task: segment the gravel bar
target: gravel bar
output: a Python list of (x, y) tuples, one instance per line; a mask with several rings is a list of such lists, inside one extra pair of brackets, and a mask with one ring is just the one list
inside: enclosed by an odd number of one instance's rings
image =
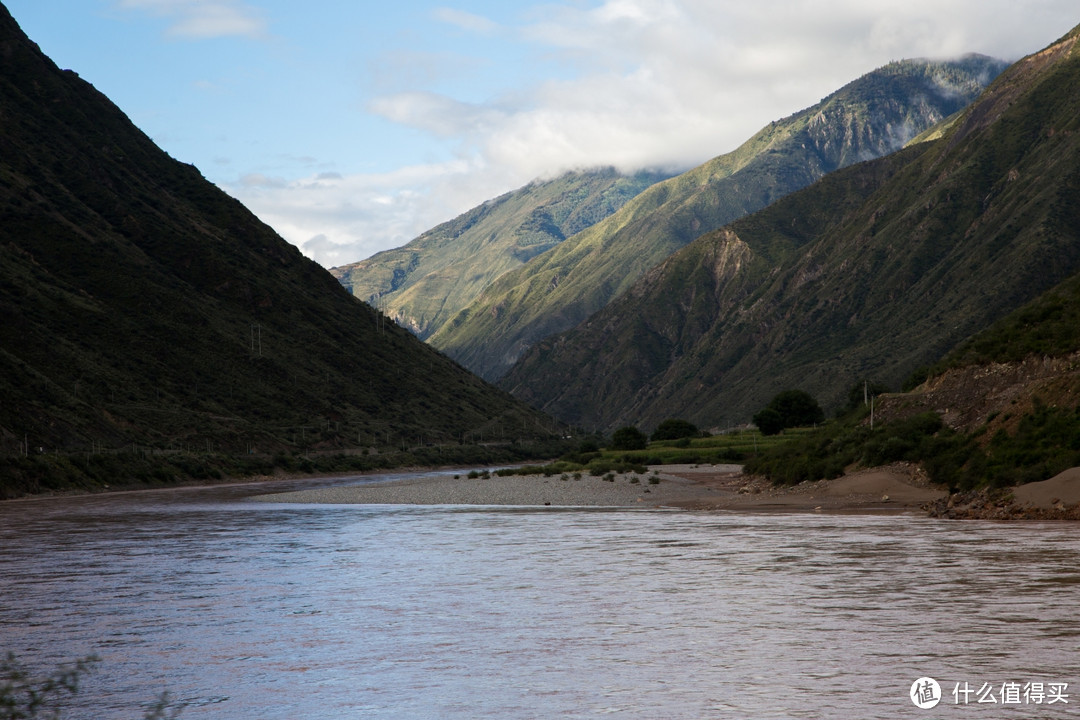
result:
[(382, 504), (427, 505), (594, 506), (619, 507), (674, 506), (699, 499), (709, 491), (694, 481), (662, 473), (656, 474), (619, 474), (611, 481), (585, 474), (576, 479), (571, 475), (490, 476), (470, 478), (466, 476), (416, 477), (390, 481), (385, 483), (323, 488), (255, 496), (252, 500), (281, 503)]

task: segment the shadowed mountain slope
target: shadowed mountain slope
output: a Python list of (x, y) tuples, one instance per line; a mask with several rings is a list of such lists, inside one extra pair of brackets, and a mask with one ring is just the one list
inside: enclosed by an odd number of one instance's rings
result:
[(865, 378), (897, 386), (918, 366), (934, 362), (959, 342), (1080, 270), (1080, 58), (1075, 31), (1050, 47), (1011, 66), (937, 140), (917, 145), (891, 156), (840, 171), (758, 213), (702, 237), (641, 279), (628, 293), (572, 331), (539, 344), (505, 377), (504, 388), (568, 421), (608, 428), (629, 422), (652, 426), (668, 416), (682, 416), (701, 426), (743, 423), (775, 393), (791, 387), (810, 391), (827, 406), (838, 407), (853, 384)]
[(763, 207), (838, 168), (896, 151), (917, 135), (969, 104), (1005, 64), (979, 55), (950, 62), (906, 61), (893, 63), (856, 80), (809, 109), (769, 125), (736, 150), (681, 175), (648, 188), (614, 214), (495, 282), (470, 306), (428, 339), (431, 343), (487, 379), (499, 379), (534, 342), (577, 325), (630, 287), (640, 276), (697, 237)]
[(470, 303), (498, 277), (518, 267), (614, 212), (639, 192), (670, 175), (644, 172), (627, 177), (611, 169), (570, 172), (551, 180), (538, 181), (487, 202), (427, 232), (402, 247), (385, 251), (359, 262), (331, 269), (331, 273), (357, 297), (368, 301), (424, 340)]
[(59, 70), (23, 33), (6, 9), (0, 6), (0, 454), (22, 454), (30, 447), (69, 451), (136, 444), (161, 448), (197, 447), (242, 452), (459, 439), (471, 431), (532, 427), (540, 416), (505, 393), (485, 384), (348, 294), (334, 279), (190, 166), (173, 160), (153, 144), (116, 106), (73, 72)]

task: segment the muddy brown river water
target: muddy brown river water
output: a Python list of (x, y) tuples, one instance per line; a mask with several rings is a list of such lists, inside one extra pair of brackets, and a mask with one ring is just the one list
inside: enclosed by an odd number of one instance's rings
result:
[[(186, 719), (416, 718), (763, 718), (1066, 718), (1080, 716), (1080, 540), (1076, 524), (951, 522), (904, 516), (700, 513), (666, 510), (428, 506), (290, 505), (247, 501), (268, 486), (232, 486), (0, 503), (0, 650), (39, 670), (94, 653), (101, 658), (64, 717), (135, 718), (163, 691), (171, 693)], [(939, 702), (933, 709), (919, 709), (910, 695), (914, 681), (934, 678)], [(312, 486), (305, 481), (276, 484), (276, 488)]]

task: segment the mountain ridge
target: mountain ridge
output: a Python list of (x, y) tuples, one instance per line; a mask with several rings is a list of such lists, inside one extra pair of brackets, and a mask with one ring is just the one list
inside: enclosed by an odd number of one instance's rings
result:
[(534, 428), (548, 419), (476, 378), (348, 294), (335, 280), (232, 198), (204, 179), (196, 168), (172, 159), (131, 123), (123, 112), (74, 72), (60, 70), (24, 33), (4, 6), (0, 9), (0, 328), (0, 454), (25, 456), (32, 446), (59, 453), (134, 446), (163, 451), (202, 448), (242, 454), (460, 441), (477, 432), (504, 438), (507, 428)]
[(470, 306), (428, 339), (431, 343), (487, 379), (499, 378), (529, 346), (547, 336), (575, 326), (628, 288), (641, 275), (698, 236), (761, 207), (843, 165), (897, 149), (921, 131), (957, 111), (982, 88), (980, 78), (993, 77), (1005, 63), (974, 54), (950, 63), (907, 61), (893, 63), (853, 81), (815, 105), (765, 127), (731, 153), (719, 156), (688, 172), (652, 186), (609, 217), (496, 281)]
[(491, 282), (622, 207), (632, 197), (670, 174), (646, 171), (625, 175), (610, 167), (587, 171), (571, 171), (549, 180), (538, 180), (488, 201), (424, 233), (402, 247), (380, 252), (368, 259), (329, 270), (354, 295), (378, 307), (424, 340), (481, 293)]
[[(896, 386), (917, 366), (935, 362), (959, 342), (1080, 269), (1079, 172), (1072, 169), (1080, 148), (1074, 97), (1080, 82), (1075, 30), (1053, 45), (1009, 67), (939, 138), (893, 155), (841, 170), (755, 214), (702, 237), (655, 270), (624, 297), (573, 330), (537, 345), (504, 380), (503, 387), (568, 421), (606, 428), (623, 423), (656, 424), (665, 417), (682, 416), (700, 425), (743, 423), (777, 391), (795, 386), (816, 393), (828, 407), (841, 404), (851, 384), (867, 378)], [(680, 282), (678, 277), (737, 241), (751, 249), (744, 272), (722, 284), (722, 312), (708, 305), (693, 312), (695, 295), (707, 297), (707, 282)], [(769, 247), (787, 248), (786, 254), (768, 259)], [(616, 388), (611, 377), (629, 376)]]

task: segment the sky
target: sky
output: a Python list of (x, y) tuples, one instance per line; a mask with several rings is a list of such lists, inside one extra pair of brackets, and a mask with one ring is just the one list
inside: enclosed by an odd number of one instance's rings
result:
[(136, 125), (174, 158), (197, 166), (205, 175), (325, 268), (357, 261), (403, 243), (485, 201), (538, 179), (585, 167), (685, 170), (733, 149), (764, 125), (810, 106), (848, 82), (893, 60), (919, 57), (948, 58), (974, 51), (1012, 61), (1038, 51), (1080, 24), (1077, 0), (526, 0), (1, 0), (30, 37), (62, 68), (74, 70), (114, 101)]

